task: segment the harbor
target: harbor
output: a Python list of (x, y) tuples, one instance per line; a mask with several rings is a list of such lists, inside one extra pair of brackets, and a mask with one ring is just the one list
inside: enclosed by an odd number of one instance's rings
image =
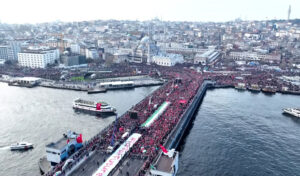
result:
[[(100, 151), (96, 152), (90, 153), (89, 157), (84, 160), (84, 170), (82, 170), (82, 166), (73, 168), (73, 172), (69, 175), (79, 175), (83, 174), (90, 175), (87, 173), (91, 173), (91, 176), (97, 168), (101, 166), (110, 155), (111, 154), (106, 154)], [(143, 166), (143, 164), (147, 157), (142, 157), (132, 155), (132, 157), (126, 159), (121, 162), (123, 163), (118, 166), (122, 170), (115, 170), (115, 175), (120, 175), (128, 173), (136, 173), (140, 171), (133, 168), (138, 168)], [(181, 129), (185, 129), (184, 124), (188, 126), (189, 122), (192, 119), (187, 119), (188, 116), (182, 119), (186, 119), (181, 121), (180, 121), (174, 129), (178, 129), (171, 132), (167, 139), (165, 140), (164, 145), (168, 150), (178, 144), (179, 139), (185, 130), (178, 130)], [(17, 88), (17, 87), (13, 89), (29, 92), (33, 91), (34, 92), (39, 89), (43, 89), (44, 88), (29, 89)], [(49, 89), (44, 89), (47, 90), (56, 92), (58, 91), (62, 91), (69, 94), (77, 93), (72, 91)], [(43, 149), (36, 148), (30, 152), (37, 150), (39, 150), (39, 156), (37, 157), (42, 157), (40, 153), (45, 153), (45, 149), (46, 148), (42, 147)], [(159, 161), (159, 158), (157, 158), (153, 161), (153, 165), (160, 169), (157, 165)], [(90, 137), (84, 135), (84, 140), (92, 139), (96, 136), (91, 135)], [(109, 120), (109, 124), (113, 124), (114, 117), (108, 119), (101, 119), (104, 120)], [(88, 116), (84, 115), (83, 117), (93, 121), (95, 121)], [(201, 96), (200, 101), (203, 97), (205, 91), (201, 91)], [(215, 85), (215, 87), (227, 87), (223, 85)], [(37, 167), (37, 160), (35, 160), (34, 163), (35, 168)], [(55, 140), (55, 136), (51, 136), (52, 140)], [(122, 112), (124, 112), (131, 108), (130, 106), (126, 106), (129, 108), (126, 110)], [(66, 106), (65, 109), (68, 109), (70, 105)], [(9, 87), (2, 83), (2, 86)], [(108, 129), (107, 125), (103, 130)], [(97, 94), (93, 94), (92, 96), (97, 96)], [(161, 152), (158, 156), (162, 156)], [(177, 139), (176, 138), (176, 136), (180, 137)], [(82, 94), (83, 96), (88, 94)], [(197, 107), (194, 111), (199, 107), (195, 105)], [(82, 133), (86, 135), (86, 132)], [(121, 90), (117, 92), (122, 92)], [(119, 113), (123, 114), (120, 111)], [(94, 131), (97, 133), (97, 130)], [(181, 102), (184, 103), (184, 101)], [(179, 160), (180, 163), (180, 157)], [(84, 114), (79, 114), (82, 115)]]
[[(135, 77), (125, 77), (105, 78), (97, 83), (85, 82), (52, 81), (41, 79), (34, 79), (26, 80), (26, 78), (18, 79), (22, 82), (16, 82), (18, 87), (28, 87), (23, 85), (25, 79), (27, 84), (33, 84), (37, 87), (31, 89), (23, 88), (18, 88), (28, 91), (36, 91), (37, 89), (60, 85), (58, 88), (48, 90), (65, 89), (59, 91), (69, 92), (76, 92), (70, 90), (81, 90), (77, 93), (84, 93), (89, 96), (96, 96), (107, 95), (111, 92), (122, 92), (132, 91), (140, 87), (146, 89), (153, 84), (145, 84), (145, 81), (155, 81), (161, 86), (151, 93), (146, 95), (137, 102), (121, 113), (118, 111), (118, 107), (114, 108), (114, 102), (108, 101), (113, 107), (108, 106), (113, 113), (109, 117), (109, 123), (102, 129), (86, 139), (82, 147), (67, 159), (62, 160), (52, 167), (49, 172), (44, 171), (46, 176), (59, 175), (133, 175), (137, 176), (150, 175), (167, 175), (172, 174), (176, 175), (179, 169), (178, 165), (180, 152), (178, 150), (189, 126), (193, 120), (197, 111), (208, 88), (224, 88), (229, 87), (234, 88), (241, 92), (247, 89), (254, 93), (262, 91), (265, 94), (272, 95), (280, 90), (277, 88), (289, 86), (285, 91), (291, 91), (298, 92), (299, 87), (283, 82), (275, 81), (272, 75), (252, 76), (243, 72), (236, 72), (229, 74), (225, 74), (216, 72), (202, 73), (197, 72), (191, 69), (186, 69), (180, 72), (175, 69), (171, 68), (169, 69), (161, 69), (150, 77), (141, 76)], [(73, 105), (76, 114), (85, 114), (81, 110), (92, 112), (105, 111), (101, 108), (108, 105), (101, 100), (79, 99), (75, 100)], [(93, 87), (97, 89), (113, 90), (115, 91), (108, 91), (102, 94), (86, 94)], [(71, 150), (67, 147), (66, 151)]]
[[(162, 87), (167, 90), (158, 92), (160, 99), (153, 98), (157, 91), (152, 95), (136, 105), (138, 107), (144, 105), (144, 114), (138, 113), (138, 121), (127, 113), (121, 116), (120, 120), (116, 120), (109, 128), (99, 133), (88, 144), (73, 160), (75, 161), (62, 170), (62, 164), (55, 167), (48, 175), (58, 172), (62, 175), (80, 175), (84, 174), (89, 175), (122, 175), (125, 171), (127, 175), (148, 175), (151, 173), (155, 175), (159, 173), (163, 175), (176, 174), (178, 170), (178, 152), (175, 152), (184, 134), (202, 99), (208, 86), (213, 88), (216, 83), (222, 86), (226, 86), (226, 84), (220, 84), (220, 82), (209, 81), (202, 79), (205, 77), (212, 78), (216, 75), (201, 76), (193, 73), (185, 72), (176, 78), (174, 77)], [(114, 130), (115, 126), (121, 129), (125, 128), (132, 133), (144, 136), (141, 140), (137, 139), (130, 147), (127, 152), (122, 155), (126, 155), (125, 159), (118, 160), (115, 164), (111, 165), (107, 163), (106, 158), (111, 158), (116, 153), (110, 154), (106, 148), (113, 148), (112, 152), (116, 152), (120, 149), (119, 145), (115, 145), (114, 140), (119, 144), (124, 144), (124, 139), (117, 137), (125, 133), (123, 130)], [(152, 101), (162, 101), (164, 96), (168, 104), (172, 104), (171, 107), (167, 108), (166, 112), (162, 112), (163, 116), (153, 121), (153, 115), (159, 113), (155, 111), (147, 120), (147, 109), (153, 112), (151, 105)], [(188, 94), (181, 94), (179, 100), (172, 96), (173, 92), (180, 91), (182, 85), (191, 88), (186, 90)], [(177, 109), (179, 116), (174, 119), (168, 119), (168, 113), (172, 114), (176, 105), (181, 107)], [(270, 93), (274, 93), (271, 86), (266, 86), (261, 90)], [(243, 90), (247, 89), (244, 84), (239, 83), (236, 88)], [(161, 109), (166, 102), (154, 105), (154, 110), (160, 105), (157, 110)], [(151, 125), (153, 122), (164, 129), (160, 128), (152, 130), (147, 128), (158, 128)], [(126, 166), (132, 166), (133, 164), (135, 168), (141, 168), (136, 170), (128, 170)], [(162, 153), (169, 153), (171, 150), (173, 159), (169, 158)], [(163, 152), (157, 149), (159, 145), (163, 148), (162, 143), (167, 149), (163, 149)], [(152, 133), (160, 133), (160, 135), (150, 137)], [(100, 152), (103, 157), (93, 155)], [(195, 80), (189, 81), (188, 76)], [(127, 125), (123, 126), (126, 118)], [(135, 106), (130, 110), (136, 110)], [(93, 166), (92, 162), (97, 164)], [(109, 137), (110, 134), (114, 137)], [(106, 167), (105, 172), (103, 167)], [(173, 168), (171, 169), (164, 169), (166, 168)]]
[(163, 84), (165, 82), (162, 80), (154, 79), (150, 77), (146, 76), (142, 76), (136, 77), (137, 76), (129, 77), (124, 77), (104, 79), (98, 79), (98, 80), (86, 83), (87, 82), (75, 82), (57, 81), (39, 78), (31, 77), (13, 77), (5, 76), (0, 78), (0, 82), (4, 82), (11, 86), (15, 86), (31, 88), (38, 86), (43, 87), (57, 89), (61, 89), (77, 91), (84, 91), (89, 94), (94, 93), (105, 93), (106, 91), (120, 89), (127, 89), (139, 87), (158, 86)]

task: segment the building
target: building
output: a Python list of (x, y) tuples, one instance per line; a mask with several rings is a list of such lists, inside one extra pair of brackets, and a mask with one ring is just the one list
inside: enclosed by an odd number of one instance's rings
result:
[(95, 59), (99, 59), (99, 54), (96, 48), (92, 47), (90, 48), (86, 48), (85, 52), (86, 58)]
[(264, 54), (256, 52), (230, 52), (229, 57), (232, 59), (237, 60), (254, 61), (259, 61), (273, 63), (279, 63), (281, 59), (281, 55), (279, 54)]
[(264, 58), (265, 56), (265, 54), (259, 54), (256, 52), (230, 52), (229, 56), (230, 56), (231, 59), (238, 60), (251, 60), (258, 61)]
[(80, 46), (77, 44), (71, 44), (70, 46), (71, 52), (76, 54), (80, 54)]
[(9, 47), (11, 46), (5, 45), (1, 46), (0, 47), (0, 59), (5, 60), (12, 60), (13, 58), (13, 53), (11, 48)]
[(45, 68), (48, 64), (52, 64), (56, 62), (54, 61), (58, 61), (59, 57), (59, 50), (57, 49), (38, 49), (34, 50), (25, 50), (18, 53), (18, 59), (19, 65), (24, 67), (39, 68)]
[(173, 66), (177, 63), (183, 63), (184, 61), (183, 56), (178, 54), (167, 54), (163, 55), (159, 55), (153, 56), (152, 61), (154, 63), (161, 66)]
[(78, 54), (73, 54), (71, 55), (62, 55), (61, 58), (61, 63), (65, 65), (66, 66), (70, 66), (79, 65), (80, 63), (80, 55)]
[(200, 53), (196, 54), (194, 60), (194, 64), (198, 64), (201, 63), (201, 65), (205, 65), (210, 64), (217, 60), (217, 59), (220, 55), (221, 54), (217, 51), (213, 50), (209, 50), (203, 53)]
[(129, 54), (122, 52), (118, 52), (114, 54), (114, 57), (113, 62), (116, 63), (122, 63), (128, 61), (129, 61)]
[(11, 51), (12, 55), (12, 60), (18, 60), (18, 54), (21, 50), (21, 43), (17, 41), (9, 41), (11, 42), (7, 42), (9, 43), (9, 47)]
[(82, 136), (81, 134), (77, 134), (69, 131), (68, 134), (64, 134), (64, 136), (57, 141), (56, 142), (52, 142), (46, 145), (47, 160), (50, 162), (51, 166), (54, 166), (62, 161), (66, 160), (69, 157), (83, 146), (82, 141)]

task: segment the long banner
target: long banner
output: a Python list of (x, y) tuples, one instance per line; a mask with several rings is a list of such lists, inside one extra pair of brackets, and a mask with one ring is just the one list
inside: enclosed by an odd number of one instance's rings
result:
[(106, 176), (113, 170), (123, 157), (129, 150), (138, 140), (141, 136), (141, 134), (135, 133), (133, 133), (115, 152), (107, 159), (105, 163), (102, 164), (99, 168), (93, 175), (94, 176)]
[(164, 102), (151, 116), (140, 126), (144, 127), (148, 127), (151, 126), (152, 123), (165, 111), (168, 106), (169, 106), (170, 102), (166, 102), (168, 101)]

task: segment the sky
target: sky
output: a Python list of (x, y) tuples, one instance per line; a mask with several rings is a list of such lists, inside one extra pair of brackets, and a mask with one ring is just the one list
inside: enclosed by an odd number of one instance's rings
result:
[(243, 20), (255, 20), (278, 19), (287, 19), (287, 15), (289, 4), (292, 8), (291, 15), (291, 19), (300, 18), (300, 0), (1, 0), (0, 11), (0, 21), (3, 23), (37, 23), (57, 21), (84, 21), (101, 19), (104, 20), (110, 19), (125, 20), (148, 20), (156, 18), (166, 21), (201, 21), (205, 22), (210, 21), (218, 22), (229, 21), (239, 18)]

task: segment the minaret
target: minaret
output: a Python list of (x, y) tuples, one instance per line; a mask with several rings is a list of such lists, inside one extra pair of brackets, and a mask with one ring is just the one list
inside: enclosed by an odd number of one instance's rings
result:
[(150, 34), (150, 25), (149, 23), (148, 32), (148, 38), (149, 36), (148, 41), (148, 51), (147, 64), (150, 64), (151, 62), (150, 48), (151, 37)]
[(288, 22), (290, 19), (291, 9), (291, 5), (289, 5), (288, 14)]

